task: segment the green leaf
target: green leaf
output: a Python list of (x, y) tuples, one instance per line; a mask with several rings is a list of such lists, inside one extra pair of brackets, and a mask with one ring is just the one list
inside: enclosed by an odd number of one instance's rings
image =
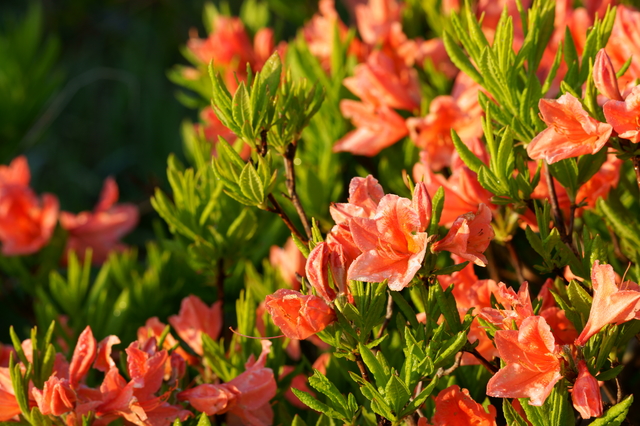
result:
[(438, 230), (438, 226), (444, 205), (444, 190), (441, 186), (432, 197), (432, 214), (431, 223), (429, 227), (428, 234), (431, 235), (436, 235)]
[(434, 275), (449, 275), (453, 273), (458, 272), (465, 268), (470, 262), (469, 261), (465, 261), (465, 262), (458, 264), (453, 265), (438, 269), (434, 271)]
[(411, 393), (406, 384), (396, 375), (392, 375), (389, 380), (385, 388), (385, 397), (387, 402), (392, 406), (395, 413), (397, 414), (401, 413), (403, 408), (407, 403), (411, 397)]
[(291, 424), (291, 426), (307, 426), (306, 422), (300, 417), (296, 414)]
[(247, 163), (242, 172), (239, 179), (240, 188), (244, 196), (253, 201), (258, 205), (264, 203), (264, 186), (252, 164)]
[[(572, 306), (581, 316), (584, 322), (589, 318), (591, 308), (592, 300), (591, 296), (587, 293), (585, 289), (576, 281), (572, 280), (567, 288), (567, 292), (570, 302)], [(581, 325), (584, 326), (585, 322)]]
[(480, 84), (484, 83), (482, 76), (474, 66), (461, 48), (456, 43), (451, 35), (446, 30), (443, 35), (443, 41), (448, 55), (454, 65), (468, 75), (475, 81)]
[(325, 376), (317, 370), (315, 370), (314, 375), (309, 378), (309, 384), (314, 388), (328, 397), (330, 401), (332, 401), (335, 409), (340, 411), (344, 418), (348, 416), (346, 414), (348, 409), (346, 398), (340, 392), (336, 386)]
[(623, 370), (624, 366), (624, 364), (620, 364), (620, 365), (600, 373), (595, 378), (599, 381), (606, 381), (611, 380), (618, 376), (619, 373)]
[(247, 134), (243, 131), (253, 122), (252, 118), (253, 114), (251, 107), (251, 102), (244, 82), (241, 82), (235, 93), (232, 103), (233, 107), (233, 118), (237, 126), (243, 129), (242, 135), (247, 143), (254, 144), (255, 142), (252, 134)]
[(432, 287), (434, 289), (435, 297), (440, 308), (441, 312), (444, 316), (447, 324), (452, 332), (456, 333), (461, 330), (460, 315), (457, 308), (455, 299), (451, 291), (454, 288), (452, 284), (446, 292), (443, 291), (441, 285), (438, 283)]
[(504, 416), (508, 426), (527, 426), (527, 423), (513, 407), (509, 399), (505, 398), (502, 405), (503, 409)]
[(365, 364), (373, 374), (376, 384), (380, 388), (384, 388), (388, 382), (389, 378), (384, 369), (376, 357), (370, 349), (366, 346), (360, 343), (359, 346), (359, 351)]
[(210, 420), (209, 419), (207, 415), (203, 412), (200, 416), (200, 417), (198, 421), (197, 426), (211, 426)]
[(438, 380), (434, 378), (410, 403), (404, 410), (399, 417), (403, 417), (407, 415), (415, 412), (427, 399), (431, 394), (435, 388), (438, 382)]
[(630, 407), (633, 401), (633, 395), (628, 395), (624, 400), (607, 410), (607, 412), (601, 417), (597, 419), (590, 424), (592, 426), (617, 426), (621, 425), (626, 418)]
[(559, 183), (567, 189), (571, 198), (575, 200), (575, 195), (579, 189), (578, 182), (578, 178), (579, 172), (577, 163), (575, 159), (570, 158), (548, 165), (553, 176), (557, 179)]
[(443, 367), (447, 361), (462, 349), (467, 342), (467, 331), (461, 331), (456, 335), (451, 338), (446, 342), (443, 345), (434, 361), (434, 367), (437, 368)]
[(294, 388), (290, 388), (294, 394), (299, 400), (310, 408), (316, 411), (323, 413), (328, 416), (337, 419), (342, 419), (343, 417), (338, 413), (330, 407), (314, 398), (310, 395), (305, 392), (299, 390)]
[(474, 154), (460, 138), (456, 132), (453, 128), (451, 131), (451, 135), (455, 148), (459, 155), (466, 165), (470, 169), (475, 172), (478, 173), (481, 168), (485, 166), (483, 162)]

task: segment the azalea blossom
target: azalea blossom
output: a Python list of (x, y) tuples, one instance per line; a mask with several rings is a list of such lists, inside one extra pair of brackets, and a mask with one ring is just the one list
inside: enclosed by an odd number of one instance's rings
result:
[(603, 404), (598, 380), (590, 373), (585, 361), (581, 359), (578, 364), (578, 376), (573, 387), (571, 395), (574, 407), (580, 414), (583, 419), (587, 419), (593, 417), (600, 417), (603, 413)]
[(58, 199), (53, 194), (43, 194), (40, 200), (29, 186), (30, 173), (27, 161), (23, 155), (13, 160), (9, 166), (0, 166), (0, 241), (2, 245), (2, 254), (6, 256), (26, 255), (35, 253), (48, 243), (53, 233), (58, 219), (59, 205)]
[(333, 148), (333, 152), (349, 152), (355, 155), (370, 156), (375, 156), (383, 149), (393, 145), (408, 134), (407, 128), (404, 119), (392, 109), (386, 106), (375, 107), (369, 104), (343, 99), (340, 103), (340, 109), (344, 117), (351, 119), (356, 128), (336, 142)]
[(455, 150), (451, 136), (451, 131), (455, 130), (459, 137), (468, 145), (474, 144), (476, 139), (482, 136), (482, 126), (481, 122), (482, 110), (478, 101), (478, 93), (481, 87), (467, 75), (461, 72), (456, 78), (451, 96), (437, 96), (430, 104), (428, 114), (424, 117), (416, 117), (407, 119), (407, 125), (411, 139), (424, 152), (426, 157), (423, 162), (435, 171), (451, 166)]
[(635, 86), (624, 100), (610, 100), (604, 104), (603, 109), (607, 122), (612, 125), (620, 138), (628, 139), (632, 142), (636, 143), (640, 142), (640, 86)]
[(375, 45), (385, 40), (388, 36), (394, 23), (399, 22), (401, 17), (401, 8), (396, 0), (369, 0), (366, 5), (361, 4), (355, 6), (355, 11), (358, 29), (363, 40), (370, 45)]
[(530, 398), (529, 405), (541, 406), (549, 395), (555, 384), (562, 378), (559, 351), (549, 326), (541, 316), (532, 316), (525, 319), (518, 330), (498, 330), (495, 335), (495, 341), (500, 357), (506, 364), (489, 381), (487, 385), (487, 395), (504, 398)]
[(611, 35), (605, 48), (612, 62), (615, 69), (620, 69), (626, 62), (630, 58), (632, 58), (631, 64), (628, 70), (620, 80), (623, 87), (627, 84), (640, 77), (640, 11), (625, 5), (618, 5), (616, 11), (615, 22), (612, 29)]
[(486, 266), (488, 262), (486, 258), (483, 254), (489, 245), (495, 234), (491, 225), (492, 214), (485, 204), (480, 204), (478, 211), (475, 213), (467, 213), (462, 215), (454, 221), (446, 237), (436, 243), (431, 247), (434, 252), (445, 250), (455, 254), (480, 266)]
[(336, 320), (336, 315), (332, 308), (326, 304), (322, 298), (311, 295), (304, 295), (293, 290), (285, 289), (279, 289), (273, 294), (266, 297), (265, 302), (266, 308), (271, 316), (273, 321), (282, 331), (285, 336), (294, 339), (305, 339), (316, 333), (320, 332), (327, 326)]
[(640, 289), (637, 284), (629, 281), (624, 282), (620, 286), (616, 285), (615, 274), (612, 267), (607, 264), (600, 265), (598, 261), (593, 264), (592, 273), (593, 300), (588, 321), (581, 333), (575, 341), (575, 345), (584, 345), (591, 337), (597, 333), (607, 324), (621, 324), (635, 318), (640, 310)]
[(595, 154), (606, 144), (610, 137), (613, 129), (610, 124), (599, 122), (589, 116), (578, 99), (568, 92), (556, 100), (541, 99), (539, 103), (542, 118), (548, 127), (534, 138), (527, 147), (527, 151), (530, 157), (535, 160), (545, 159), (549, 164), (565, 159), (587, 154)]
[(482, 318), (496, 326), (503, 329), (513, 329), (513, 323), (516, 327), (520, 327), (523, 321), (533, 315), (533, 308), (528, 287), (528, 282), (524, 281), (516, 293), (512, 288), (508, 288), (503, 282), (499, 283), (494, 293), (497, 302), (502, 305), (503, 309), (498, 309), (490, 307), (485, 307), (480, 310), (479, 315)]
[(209, 307), (199, 298), (195, 295), (191, 295), (182, 300), (179, 314), (171, 316), (168, 320), (177, 333), (198, 355), (202, 356), (204, 352), (202, 344), (202, 334), (206, 334), (213, 340), (217, 340), (222, 330), (222, 301), (218, 301)]
[(269, 402), (276, 394), (276, 385), (273, 372), (270, 368), (266, 368), (266, 359), (272, 343), (262, 340), (262, 353), (256, 362), (252, 355), (245, 365), (246, 370), (235, 378), (228, 382), (220, 385), (204, 384), (182, 392), (178, 394), (178, 399), (182, 401), (188, 401), (194, 408), (208, 415), (227, 413), (227, 425), (268, 426), (273, 423), (273, 411)]
[(390, 108), (403, 109), (411, 111), (420, 106), (420, 95), (419, 83), (416, 71), (403, 63), (399, 64), (381, 51), (375, 51), (370, 54), (366, 62), (355, 67), (354, 76), (345, 78), (343, 84), (366, 104), (377, 107), (386, 106)]
[(617, 76), (610, 59), (605, 50), (606, 49), (601, 49), (596, 56), (593, 68), (593, 76), (595, 85), (602, 95), (610, 99), (618, 101), (623, 101), (623, 99), (619, 89)]
[[(398, 291), (407, 286), (420, 268), (426, 252), (428, 234), (425, 231), (431, 216), (426, 217), (427, 203), (430, 207), (430, 199), (428, 195), (417, 197), (414, 191), (414, 201), (391, 194), (386, 195), (380, 200), (373, 218), (355, 217), (350, 219), (349, 226), (353, 240), (362, 253), (356, 258), (349, 268), (348, 279), (370, 282), (382, 282), (387, 280), (390, 289)], [(420, 182), (416, 187), (423, 187), (420, 191), (426, 194), (426, 190)]]
[(492, 405), (488, 405), (488, 413), (481, 404), (477, 403), (470, 395), (468, 389), (462, 389), (457, 385), (453, 385), (439, 392), (435, 400), (435, 412), (430, 425), (427, 421), (421, 423), (426, 426), (474, 425), (475, 426), (495, 426), (497, 411)]
[(85, 211), (77, 214), (63, 211), (60, 215), (60, 222), (63, 228), (68, 231), (68, 236), (65, 254), (65, 259), (70, 251), (74, 251), (83, 260), (87, 249), (92, 248), (92, 264), (99, 265), (106, 261), (110, 252), (114, 250), (119, 251), (125, 250), (127, 246), (121, 243), (120, 239), (134, 229), (139, 219), (138, 207), (130, 203), (115, 204), (119, 197), (118, 187), (114, 179), (110, 177), (105, 180), (97, 205), (92, 212)]

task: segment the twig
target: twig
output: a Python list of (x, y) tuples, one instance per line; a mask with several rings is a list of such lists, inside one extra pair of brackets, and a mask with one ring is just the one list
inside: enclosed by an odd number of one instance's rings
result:
[(522, 284), (525, 279), (522, 271), (521, 264), (519, 258), (512, 241), (507, 241), (506, 245), (510, 255), (511, 261), (514, 267), (519, 283)]
[[(364, 363), (360, 354), (356, 352), (355, 357), (355, 361), (359, 369), (361, 375), (364, 380), (371, 383), (371, 381), (368, 374)], [(378, 414), (376, 414), (377, 426), (383, 426), (392, 425), (389, 421)]]
[(218, 271), (216, 279), (217, 293), (217, 300), (221, 302), (221, 317), (224, 318), (224, 282), (225, 278), (224, 263), (224, 258), (220, 258), (218, 262)]
[(307, 237), (303, 236), (296, 228), (294, 224), (281, 207), (273, 195), (274, 194), (269, 194), (267, 199), (271, 202), (272, 206), (267, 208), (267, 211), (278, 214), (290, 231), (301, 241), (306, 244), (308, 241)]
[(386, 311), (385, 319), (378, 333), (377, 338), (377, 339), (381, 338), (385, 330), (389, 323), (393, 313), (393, 300), (390, 294), (388, 296), (388, 301)]
[(460, 365), (463, 352), (458, 352), (455, 357), (454, 364), (446, 370), (442, 368), (438, 369), (436, 376), (438, 378), (449, 375), (455, 371)]
[[(564, 221), (561, 210), (560, 210), (558, 198), (555, 189), (554, 180), (551, 174), (549, 169), (549, 165), (545, 163), (544, 171), (547, 184), (549, 191), (552, 210), (554, 217), (554, 222), (564, 242), (567, 237)], [(571, 238), (569, 235), (569, 242)]]
[(498, 369), (491, 363), (485, 358), (484, 358), (475, 348), (470, 351), (466, 351), (469, 353), (473, 355), (487, 370), (493, 374), (497, 373)]
[(288, 144), (284, 155), (285, 163), (286, 186), (289, 194), (289, 198), (292, 202), (299, 216), (308, 239), (312, 237), (310, 225), (303, 207), (296, 192), (295, 181), (295, 176), (294, 161), (297, 148), (296, 142)]
[(636, 175), (636, 179), (639, 190), (640, 190), (640, 156), (634, 156), (632, 158), (634, 169)]

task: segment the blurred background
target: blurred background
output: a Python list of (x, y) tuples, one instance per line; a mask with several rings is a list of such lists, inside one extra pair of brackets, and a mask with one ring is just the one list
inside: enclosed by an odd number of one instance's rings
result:
[[(177, 87), (168, 80), (166, 73), (174, 64), (187, 64), (180, 52), (193, 28), (204, 38), (203, 12), (204, 1), (152, 0), (91, 0), (39, 1), (5, 0), (0, 3), (0, 164), (8, 164), (16, 155), (27, 154), (32, 174), (32, 186), (38, 193), (51, 192), (59, 197), (62, 210), (76, 212), (93, 208), (105, 178), (113, 175), (120, 187), (121, 201), (134, 202), (141, 208), (141, 224), (126, 242), (138, 245), (153, 237), (152, 219), (157, 217), (149, 202), (154, 187), (166, 187), (166, 160), (171, 151), (182, 157), (180, 122), (186, 118), (197, 120), (197, 112), (182, 105), (176, 98)], [(277, 41), (295, 36), (295, 30), (317, 10), (317, 1), (269, 0), (269, 26), (274, 28)], [(218, 9), (237, 15), (252, 4), (238, 0), (229, 2), (212, 1)]]

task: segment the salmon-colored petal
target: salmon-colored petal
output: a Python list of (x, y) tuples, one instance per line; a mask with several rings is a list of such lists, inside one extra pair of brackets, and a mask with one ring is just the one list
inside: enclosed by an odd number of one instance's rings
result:
[(612, 125), (614, 129), (621, 138), (627, 139), (635, 143), (640, 142), (640, 126), (638, 122), (638, 117), (640, 114), (640, 86), (635, 86), (627, 96), (624, 101), (620, 101), (612, 100), (605, 103), (603, 109), (607, 122)]
[(592, 282), (594, 293), (592, 305), (587, 323), (575, 343), (579, 345), (585, 344), (589, 338), (598, 332), (607, 324), (621, 324), (635, 318), (637, 312), (640, 311), (640, 291), (636, 290), (620, 290), (616, 284), (615, 279), (615, 274), (612, 267), (606, 264), (600, 265), (597, 260), (592, 267)]
[(88, 325), (80, 335), (73, 354), (69, 369), (69, 383), (72, 389), (76, 389), (79, 385), (80, 381), (85, 377), (94, 361), (97, 353), (97, 343), (92, 333), (91, 329)]
[(273, 321), (282, 331), (288, 337), (294, 339), (304, 339), (316, 333), (321, 331), (328, 325), (336, 320), (335, 312), (319, 297), (311, 295), (302, 295), (301, 293), (287, 289), (279, 289), (273, 294), (266, 297), (265, 302), (266, 308), (271, 316)]
[(511, 364), (504, 367), (495, 374), (489, 381), (487, 385), (487, 395), (502, 398), (530, 398), (529, 405), (541, 406), (552, 391), (553, 387), (562, 377), (559, 371), (552, 370), (541, 372), (527, 369), (520, 364)]
[(579, 100), (567, 92), (556, 100), (540, 99), (539, 107), (544, 120), (548, 127), (533, 139), (527, 147), (527, 151), (530, 157), (535, 160), (544, 159), (550, 164), (565, 159), (587, 154), (595, 154), (606, 144), (610, 137), (613, 129), (611, 125), (606, 123), (601, 123), (590, 117), (583, 107)]
[(596, 88), (605, 96), (610, 99), (621, 101), (623, 100), (618, 85), (616, 74), (610, 59), (605, 50), (606, 49), (601, 49), (596, 56), (593, 68), (593, 77)]
[(122, 342), (120, 340), (116, 335), (110, 335), (105, 338), (98, 343), (97, 356), (94, 364), (94, 368), (102, 372), (106, 372), (113, 367), (117, 366), (111, 357), (112, 347)]
[(433, 426), (465, 425), (484, 426), (496, 426), (496, 409), (491, 404), (488, 407), (489, 412), (485, 411), (484, 407), (471, 398), (468, 389), (462, 389), (457, 385), (453, 385), (439, 392), (435, 402), (435, 412), (432, 421)]
[(9, 166), (0, 165), (0, 186), (10, 184), (25, 186), (28, 186), (30, 181), (30, 171), (26, 157), (22, 155), (12, 160)]
[(578, 364), (578, 376), (575, 382), (571, 396), (574, 408), (578, 411), (583, 419), (587, 419), (593, 417), (600, 417), (603, 413), (603, 404), (599, 384), (595, 377), (590, 373), (584, 360), (580, 360)]
[(328, 273), (329, 249), (327, 242), (320, 242), (309, 254), (306, 265), (306, 274), (310, 284), (313, 286), (319, 296), (329, 303), (336, 298), (336, 291), (330, 286)]

